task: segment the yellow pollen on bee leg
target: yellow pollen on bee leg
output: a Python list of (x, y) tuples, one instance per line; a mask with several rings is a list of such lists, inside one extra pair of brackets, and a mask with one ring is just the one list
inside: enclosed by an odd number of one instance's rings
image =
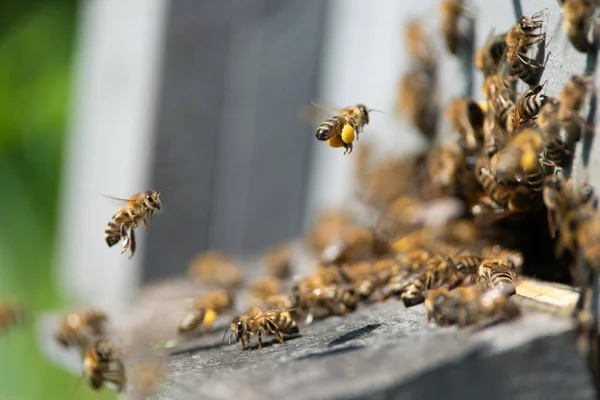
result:
[(342, 147), (344, 144), (344, 142), (343, 142), (341, 137), (339, 136), (335, 136), (333, 137), (327, 141), (330, 147), (335, 147), (333, 148)]
[(355, 139), (354, 128), (350, 125), (345, 125), (342, 130), (341, 137), (342, 141), (347, 144), (352, 143)]
[(204, 326), (208, 326), (212, 324), (215, 320), (217, 316), (217, 314), (214, 310), (210, 309), (208, 309), (205, 314), (203, 321)]

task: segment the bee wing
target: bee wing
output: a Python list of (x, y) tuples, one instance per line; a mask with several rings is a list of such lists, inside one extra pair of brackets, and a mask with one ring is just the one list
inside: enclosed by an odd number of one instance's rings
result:
[(319, 126), (322, 122), (332, 115), (337, 114), (337, 112), (327, 112), (324, 108), (319, 108), (312, 104), (306, 104), (299, 108), (298, 114), (298, 118), (303, 121), (309, 124), (315, 128)]

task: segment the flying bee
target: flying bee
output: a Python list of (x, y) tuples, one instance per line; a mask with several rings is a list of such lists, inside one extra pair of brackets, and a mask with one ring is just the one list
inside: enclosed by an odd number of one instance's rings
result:
[[(345, 150), (344, 154), (352, 152), (354, 139), (359, 140), (359, 135), (362, 131), (365, 125), (369, 123), (370, 112), (378, 110), (368, 109), (364, 104), (360, 104), (340, 110), (338, 115), (332, 116), (317, 127), (315, 135), (318, 141), (328, 141), (331, 147), (339, 147), (343, 146)], [(341, 146), (339, 146), (341, 140)]]
[(233, 295), (230, 291), (224, 289), (220, 289), (205, 293), (197, 298), (195, 300), (193, 305), (189, 311), (181, 321), (178, 327), (179, 333), (184, 334), (192, 332), (198, 329), (201, 325), (209, 329), (219, 315), (232, 309), (234, 300)]
[(277, 245), (269, 250), (264, 256), (262, 261), (265, 269), (268, 274), (275, 276), (280, 279), (286, 279), (291, 275), (292, 267), (292, 250), (291, 245)]
[(492, 288), (497, 288), (508, 297), (516, 292), (515, 287), (517, 276), (514, 266), (502, 259), (486, 259), (478, 266), (478, 276), (479, 282), (482, 282), (486, 286)]
[[(573, 143), (580, 140), (582, 130), (585, 126), (585, 122), (579, 114), (589, 89), (591, 80), (587, 77), (577, 75), (573, 75), (570, 80), (566, 83), (561, 92), (559, 98), (559, 104), (558, 117), (562, 126), (568, 134), (567, 142)], [(573, 151), (573, 144), (570, 143), (569, 150)]]
[(230, 256), (220, 252), (214, 251), (206, 251), (192, 258), (189, 264), (188, 269), (188, 275), (203, 284), (208, 285), (212, 285), (230, 289), (236, 288), (240, 286), (244, 279), (244, 272), (234, 259)]
[(510, 139), (505, 148), (492, 157), (490, 162), (491, 172), (499, 182), (513, 177), (523, 165), (523, 158), (533, 155), (536, 157), (542, 152), (543, 146), (543, 140), (541, 132), (536, 128), (525, 128), (520, 131)]
[(56, 341), (65, 348), (74, 347), (84, 350), (96, 339), (105, 334), (105, 326), (107, 322), (107, 317), (105, 313), (95, 308), (84, 308), (65, 315), (62, 320), (54, 336)]
[(526, 91), (523, 95), (517, 102), (515, 105), (512, 117), (512, 132), (516, 132), (519, 126), (535, 118), (543, 106), (547, 103), (550, 98), (544, 94), (540, 93), (544, 85), (538, 85), (533, 89)]
[(575, 49), (583, 53), (587, 53), (591, 51), (593, 47), (593, 43), (588, 40), (588, 33), (592, 24), (592, 20), (596, 7), (598, 6), (597, 1), (591, 0), (564, 0), (562, 2), (565, 19), (564, 20), (564, 29), (569, 40)]
[(25, 314), (23, 310), (19, 307), (13, 304), (7, 303), (0, 303), (0, 332), (8, 329), (18, 325), (22, 322)]
[(537, 30), (542, 28), (543, 24), (539, 18), (542, 12), (538, 12), (531, 17), (522, 16), (509, 32), (506, 37), (506, 59), (510, 69), (511, 73), (517, 76), (526, 83), (530, 85), (534, 84), (539, 73), (539, 69), (544, 67), (540, 63), (526, 56), (527, 50), (532, 46), (545, 40), (545, 33), (535, 33)]
[(483, 128), (485, 115), (484, 111), (478, 103), (465, 97), (460, 97), (451, 101), (446, 108), (445, 115), (452, 125), (454, 130), (460, 134), (460, 138), (461, 148), (473, 152), (479, 149), (483, 140)]
[(129, 248), (131, 253), (130, 259), (134, 255), (136, 248), (136, 242), (134, 232), (141, 220), (146, 228), (149, 220), (152, 218), (153, 213), (161, 208), (160, 192), (150, 190), (136, 194), (128, 199), (119, 199), (127, 202), (126, 206), (117, 211), (110, 219), (105, 230), (105, 240), (108, 246), (111, 247), (121, 240), (123, 248), (121, 254), (125, 253)]
[(434, 319), (438, 325), (444, 326), (456, 324), (460, 327), (474, 326), (484, 326), (488, 324), (516, 318), (520, 315), (520, 310), (517, 305), (504, 295), (499, 289), (486, 289), (478, 285), (459, 287), (450, 291), (446, 287), (430, 291), (426, 294), (425, 305), (428, 311), (428, 319)]
[(258, 339), (258, 349), (262, 348), (262, 334), (273, 334), (280, 344), (285, 343), (283, 334), (295, 334), (299, 332), (298, 326), (290, 314), (289, 310), (279, 309), (273, 309), (261, 311), (255, 309), (234, 319), (231, 324), (231, 330), (237, 342), (241, 342), (242, 349), (246, 349), (246, 344), (249, 344), (251, 335), (257, 335)]
[(121, 360), (119, 359), (117, 351), (113, 343), (107, 339), (99, 339), (87, 348), (83, 364), (83, 376), (87, 377), (90, 387), (95, 390), (99, 390), (106, 382), (114, 384), (120, 393), (125, 388), (126, 380), (125, 369)]
[(465, 33), (460, 30), (460, 18), (464, 15), (465, 7), (463, 0), (443, 0), (440, 5), (441, 17), (442, 15), (441, 28), (442, 32), (448, 51), (455, 55), (459, 55), (460, 46), (468, 40), (465, 36)]
[(474, 59), (475, 67), (484, 73), (486, 76), (494, 74), (498, 71), (498, 68), (504, 57), (506, 49), (506, 38), (507, 34), (501, 34), (499, 35), (490, 35), (484, 46), (476, 51)]
[(279, 278), (275, 276), (271, 275), (260, 276), (256, 281), (254, 281), (249, 290), (249, 297), (251, 305), (258, 305), (263, 304), (266, 299), (270, 296), (275, 295), (281, 293), (282, 288), (282, 284)]

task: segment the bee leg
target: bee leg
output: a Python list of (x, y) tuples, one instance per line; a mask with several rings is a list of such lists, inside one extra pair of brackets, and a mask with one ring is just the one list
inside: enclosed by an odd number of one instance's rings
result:
[(283, 338), (282, 332), (276, 331), (274, 333), (275, 338), (280, 342), (278, 343), (284, 344), (285, 342)]
[(121, 225), (121, 231), (122, 245), (122, 249), (121, 254), (123, 254), (127, 251), (130, 246), (130, 239), (127, 233), (127, 231), (125, 227), (125, 225)]
[(263, 332), (262, 328), (259, 328), (257, 335), (258, 339), (258, 348), (261, 349), (262, 347), (262, 332)]
[(246, 333), (246, 341), (248, 344), (249, 346), (250, 344), (250, 333), (248, 333), (250, 332)]
[(136, 250), (136, 241), (133, 227), (131, 230), (130, 237), (131, 242), (130, 246), (130, 250), (131, 254), (129, 258), (130, 259), (132, 258)]
[[(148, 226), (148, 222), (146, 218), (143, 218), (142, 221), (146, 229)], [(147, 218), (150, 219), (150, 218), (151, 217)]]
[(240, 342), (242, 350), (244, 350), (246, 347), (246, 342), (243, 336), (240, 336)]

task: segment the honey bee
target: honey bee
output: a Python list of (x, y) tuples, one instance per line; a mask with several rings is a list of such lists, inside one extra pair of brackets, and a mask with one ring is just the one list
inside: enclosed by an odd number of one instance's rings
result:
[(523, 174), (526, 181), (534, 192), (538, 193), (542, 192), (545, 176), (545, 171), (540, 162), (538, 156), (535, 152), (531, 151), (526, 151), (523, 155), (521, 162), (523, 169)]
[(439, 108), (437, 100), (435, 96), (435, 79), (431, 72), (423, 69), (417, 69), (408, 72), (401, 80), (399, 86), (397, 106), (399, 111), (405, 115), (413, 125), (417, 128), (427, 141), (431, 141), (435, 138), (437, 131), (438, 112)]
[(136, 248), (136, 242), (134, 232), (141, 220), (146, 228), (148, 226), (148, 222), (152, 217), (153, 213), (161, 208), (160, 192), (150, 190), (136, 194), (128, 199), (119, 199), (127, 202), (126, 206), (117, 211), (110, 219), (105, 230), (105, 241), (110, 248), (122, 239), (122, 247), (121, 255), (130, 249), (131, 254), (130, 259), (134, 255)]
[(430, 291), (426, 294), (425, 305), (428, 311), (428, 320), (434, 319), (438, 325), (444, 326), (457, 324), (460, 328), (474, 325), (483, 327), (488, 324), (513, 319), (520, 315), (520, 308), (498, 289), (486, 289), (478, 285), (459, 287), (451, 291), (444, 287)]
[(506, 49), (506, 38), (507, 34), (501, 34), (499, 35), (490, 35), (484, 46), (476, 51), (474, 59), (475, 67), (484, 73), (486, 76), (494, 74), (498, 71), (499, 65), (503, 59)]
[(562, 90), (559, 97), (559, 104), (558, 117), (562, 126), (568, 134), (568, 141), (573, 142), (580, 140), (582, 130), (583, 130), (585, 123), (579, 113), (582, 107), (590, 85), (590, 78), (578, 75), (574, 75), (565, 85)]
[(505, 148), (492, 157), (490, 166), (491, 172), (499, 182), (513, 177), (523, 165), (523, 161), (536, 157), (542, 152), (543, 146), (543, 140), (541, 132), (536, 128), (524, 128), (510, 139)]
[(498, 245), (492, 245), (490, 246), (486, 246), (482, 249), (481, 254), (484, 259), (493, 259), (500, 260), (501, 263), (505, 263), (507, 264), (518, 273), (521, 271), (524, 261), (524, 256), (520, 251), (503, 248)]
[(516, 292), (515, 287), (517, 276), (514, 266), (502, 259), (486, 259), (478, 266), (478, 272), (479, 282), (482, 282), (485, 286), (498, 289), (508, 297)]
[(512, 99), (512, 80), (506, 78), (498, 74), (493, 74), (484, 78), (484, 80), (482, 88), (484, 95), (488, 101), (488, 108), (491, 108), (496, 116), (499, 123), (504, 124), (508, 116), (514, 110), (514, 103)]
[(511, 29), (506, 37), (506, 59), (512, 74), (517, 75), (525, 84), (533, 85), (537, 79), (539, 70), (544, 67), (539, 62), (526, 56), (527, 50), (532, 46), (545, 40), (545, 33), (533, 33), (542, 28), (543, 24), (539, 17), (541, 17), (541, 11), (531, 17), (523, 16), (518, 21)]
[(333, 284), (319, 284), (316, 282), (309, 284), (302, 282), (293, 287), (293, 293), (296, 299), (295, 306), (306, 314), (305, 324), (311, 324), (317, 311), (326, 311), (328, 315), (343, 315), (350, 311), (356, 310), (357, 304), (357, 298), (356, 293), (353, 287), (349, 285)]
[(549, 97), (544, 94), (540, 93), (544, 85), (538, 85), (533, 89), (526, 91), (520, 99), (516, 102), (512, 116), (512, 128), (511, 132), (516, 132), (519, 126), (535, 118), (542, 108), (548, 101)]
[(262, 311), (255, 309), (236, 318), (231, 322), (231, 330), (237, 342), (241, 342), (242, 349), (246, 349), (246, 344), (249, 344), (251, 335), (257, 335), (258, 339), (258, 349), (262, 348), (262, 334), (273, 334), (280, 344), (285, 342), (282, 334), (295, 334), (299, 332), (298, 326), (291, 316), (289, 310), (277, 309), (264, 310)]
[(200, 282), (207, 285), (213, 285), (230, 289), (239, 287), (242, 283), (244, 279), (244, 272), (232, 257), (216, 251), (207, 251), (198, 255), (191, 260), (188, 269), (188, 275)]
[(295, 302), (295, 298), (293, 296), (285, 294), (274, 294), (276, 295), (271, 295), (266, 298), (263, 303), (263, 306), (267, 308), (286, 309), (291, 310), (294, 306)]
[(87, 348), (86, 354), (84, 359), (83, 368), (83, 374), (88, 380), (90, 387), (95, 390), (99, 390), (106, 383), (110, 383), (114, 384), (120, 393), (125, 388), (126, 378), (124, 365), (118, 356), (117, 351), (113, 343), (107, 339), (99, 339)]
[(423, 29), (423, 23), (416, 19), (406, 22), (404, 30), (406, 47), (410, 56), (417, 61), (424, 67), (430, 69), (435, 68), (435, 47), (428, 34)]
[(583, 53), (587, 53), (591, 51), (593, 47), (593, 43), (588, 40), (588, 33), (592, 24), (592, 20), (596, 7), (598, 6), (597, 1), (591, 0), (563, 0), (563, 9), (565, 17), (564, 22), (564, 29), (569, 40), (575, 49)]
[(343, 146), (345, 150), (344, 154), (352, 152), (354, 139), (359, 140), (359, 135), (362, 131), (365, 125), (369, 124), (369, 113), (376, 110), (368, 109), (364, 104), (360, 104), (340, 110), (338, 115), (332, 116), (317, 127), (315, 135), (318, 141), (327, 141), (331, 147), (339, 147)]
[(482, 206), (491, 210), (496, 214), (501, 214), (506, 211), (515, 212), (523, 212), (529, 209), (526, 197), (521, 193), (513, 189), (506, 186), (501, 182), (497, 182), (496, 178), (490, 171), (490, 160), (486, 157), (479, 157), (475, 167), (476, 180), (480, 183), (486, 195), (479, 199), (479, 205), (473, 207), (473, 211), (476, 216), (482, 213)]
[(483, 147), (485, 154), (491, 157), (504, 147), (508, 139), (508, 134), (498, 120), (493, 109), (489, 108), (486, 114), (483, 130), (484, 134)]
[(0, 332), (2, 331), (18, 325), (23, 320), (24, 314), (23, 310), (13, 304), (5, 303), (7, 304), (2, 303), (0, 306)]
[(373, 232), (371, 228), (362, 227), (358, 227), (347, 228), (339, 233), (338, 238), (330, 239), (330, 243), (323, 251), (321, 258), (321, 262), (325, 264), (336, 264), (360, 260), (371, 256), (373, 248)]
[(219, 289), (204, 294), (195, 299), (193, 306), (189, 312), (184, 317), (181, 321), (178, 327), (179, 333), (183, 334), (192, 332), (196, 330), (202, 325), (208, 329), (212, 325), (219, 314), (229, 311), (233, 308), (233, 294), (227, 290)]
[(317, 253), (323, 252), (326, 247), (330, 245), (332, 237), (337, 237), (348, 228), (356, 226), (354, 220), (351, 214), (345, 211), (337, 209), (332, 209), (321, 212), (316, 221), (316, 222), (306, 235), (305, 239), (310, 248)]
[(272, 275), (280, 279), (286, 279), (291, 275), (292, 267), (292, 249), (290, 245), (279, 245), (270, 249), (263, 257), (263, 264), (268, 274)]
[(62, 346), (66, 348), (76, 347), (82, 350), (86, 349), (92, 342), (92, 341), (105, 334), (105, 326), (107, 321), (107, 317), (105, 313), (95, 308), (84, 308), (68, 314), (64, 316), (55, 335), (55, 340)]
[(254, 281), (249, 290), (249, 297), (251, 305), (259, 305), (263, 304), (266, 299), (270, 296), (275, 295), (281, 293), (282, 288), (282, 284), (279, 278), (272, 275), (267, 275), (259, 277), (256, 281)]
[(460, 19), (463, 15), (465, 10), (464, 1), (462, 0), (443, 0), (440, 6), (441, 16), (442, 14), (441, 29), (448, 51), (455, 55), (459, 54), (460, 45), (466, 42), (465, 34), (460, 29)]
[(484, 111), (478, 103), (465, 97), (459, 97), (450, 102), (445, 111), (446, 118), (451, 122), (453, 129), (460, 134), (460, 140), (461, 148), (473, 152), (479, 149), (483, 140), (483, 128), (485, 115)]
[(424, 300), (424, 293), (428, 290), (438, 288), (446, 284), (451, 289), (460, 285), (468, 278), (468, 274), (460, 273), (456, 267), (450, 259), (442, 257), (439, 261), (432, 263), (422, 271), (418, 273), (411, 279), (407, 283), (403, 289), (400, 297), (406, 308), (422, 303)]
[(458, 255), (460, 256), (448, 257), (446, 261), (450, 261), (459, 272), (467, 274), (472, 274), (476, 272), (479, 266), (483, 260), (482, 257), (470, 255)]
[(384, 299), (379, 291), (389, 280), (391, 276), (397, 273), (399, 265), (395, 259), (391, 258), (386, 258), (371, 262), (364, 262), (347, 266), (340, 267), (341, 274), (347, 283), (353, 284), (357, 295), (360, 300), (365, 301), (369, 299), (378, 291), (378, 301)]
[(552, 99), (543, 106), (538, 116), (537, 123), (543, 137), (543, 143), (544, 155), (542, 163), (546, 166), (554, 169), (546, 172), (553, 172), (557, 169), (563, 169), (570, 161), (572, 152), (568, 150), (561, 136), (561, 123), (558, 117), (559, 105), (558, 101)]

